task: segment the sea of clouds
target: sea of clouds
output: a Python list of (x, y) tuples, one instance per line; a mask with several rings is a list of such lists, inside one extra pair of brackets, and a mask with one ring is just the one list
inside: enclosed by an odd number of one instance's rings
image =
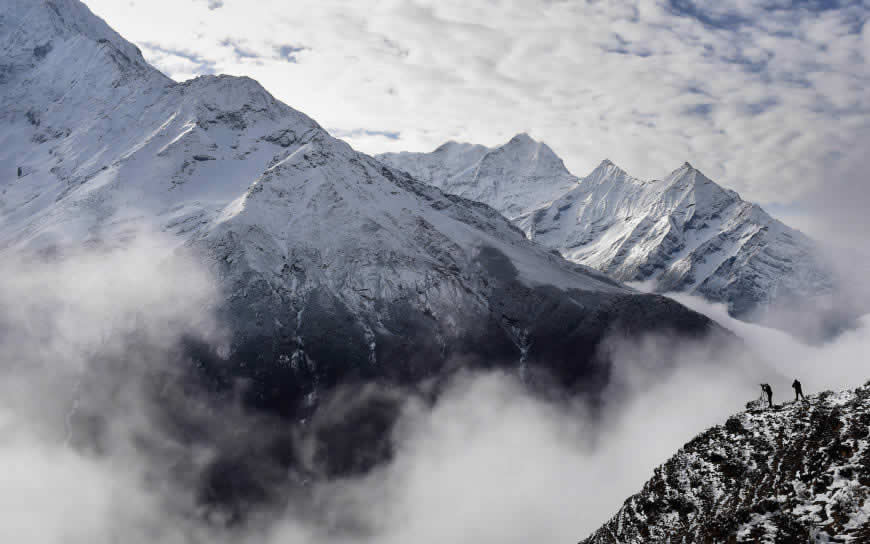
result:
[[(610, 339), (606, 347), (617, 366), (602, 405), (557, 401), (532, 393), (510, 372), (456, 374), (435, 401), (395, 391), (402, 412), (393, 430), (391, 460), (362, 475), (312, 480), (236, 520), (205, 511), (196, 485), (220, 449), (244, 456), (266, 437), (281, 435), (276, 423), (245, 412), (231, 396), (216, 407), (192, 401), (168, 377), (184, 376), (178, 343), (192, 337), (218, 346), (227, 339), (212, 313), (219, 291), (198, 262), (153, 240), (117, 250), (93, 250), (49, 258), (5, 259), (0, 267), (0, 352), (4, 375), (0, 398), (0, 540), (37, 544), (72, 543), (145, 542), (484, 543), (577, 541), (599, 526), (682, 444), (758, 397), (761, 381), (773, 384), (776, 403), (789, 401), (791, 379), (801, 378), (806, 393), (859, 386), (869, 379), (864, 355), (870, 342), (870, 324), (866, 319), (828, 343), (808, 345), (782, 332), (732, 320), (723, 308), (681, 295), (676, 299), (714, 318), (741, 337), (746, 347), (725, 348), (687, 341), (674, 350), (672, 338)], [(190, 440), (191, 431), (176, 432), (182, 424), (202, 430), (208, 437)], [(674, 358), (668, 371), (653, 362), (664, 355)]]

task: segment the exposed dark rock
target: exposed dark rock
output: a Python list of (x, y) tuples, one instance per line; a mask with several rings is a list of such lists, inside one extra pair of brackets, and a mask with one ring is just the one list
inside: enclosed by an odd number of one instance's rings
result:
[(838, 542), (868, 542), (867, 503), (870, 498), (870, 445), (867, 439), (867, 425), (870, 420), (870, 388), (869, 384), (854, 391), (808, 397), (807, 402), (789, 404), (777, 410), (753, 409), (729, 418), (725, 425), (710, 429), (689, 442), (672, 458), (656, 470), (641, 492), (629, 498), (613, 518), (581, 544), (669, 542), (750, 542), (793, 543), (813, 541)]
[(52, 42), (46, 42), (45, 44), (34, 47), (33, 52), (34, 57), (39, 60), (45, 58), (52, 49)]

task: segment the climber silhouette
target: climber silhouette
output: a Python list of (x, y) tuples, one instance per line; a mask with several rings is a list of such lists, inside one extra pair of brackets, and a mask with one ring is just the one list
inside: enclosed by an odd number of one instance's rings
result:
[(766, 394), (768, 402), (769, 407), (773, 408), (772, 399), (772, 389), (770, 385), (765, 383), (766, 384), (761, 384), (761, 386), (763, 394)]
[(799, 380), (795, 379), (792, 386), (795, 391), (795, 401), (797, 403), (799, 396), (801, 400), (806, 400), (802, 391), (802, 386)]

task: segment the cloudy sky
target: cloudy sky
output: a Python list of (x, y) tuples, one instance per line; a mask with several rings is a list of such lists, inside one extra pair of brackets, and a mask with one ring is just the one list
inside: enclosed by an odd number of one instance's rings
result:
[(248, 75), (260, 81), (273, 94), (364, 151), (429, 150), (450, 139), (496, 146), (522, 130), (551, 145), (575, 174), (582, 176), (607, 157), (639, 177), (661, 177), (687, 160), (714, 179), (765, 206), (776, 215), (820, 237), (846, 236), (849, 242), (861, 241), (870, 199), (864, 157), (870, 146), (870, 24), (870, 0), (644, 0), (637, 2), (560, 0), (292, 0), (85, 0), (92, 10), (141, 48), (146, 58), (177, 81), (212, 72)]

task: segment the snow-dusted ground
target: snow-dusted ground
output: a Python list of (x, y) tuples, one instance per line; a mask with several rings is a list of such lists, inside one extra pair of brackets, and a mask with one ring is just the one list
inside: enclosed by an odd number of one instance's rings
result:
[(687, 163), (660, 181), (636, 179), (606, 159), (586, 178), (574, 178), (548, 147), (521, 134), (503, 146), (493, 149), (449, 142), (431, 153), (391, 153), (378, 156), (381, 160), (446, 190), (490, 204), (515, 222), (533, 240), (560, 251), (569, 260), (598, 269), (621, 281), (653, 281), (660, 292), (676, 291), (702, 295), (710, 301), (727, 303), (732, 314), (746, 318), (765, 319), (764, 312), (808, 298), (831, 295), (836, 277), (816, 242), (771, 217), (758, 206), (742, 200), (736, 192), (722, 188)]
[(629, 498), (613, 518), (582, 543), (587, 544), (665, 542), (748, 542), (771, 543), (812, 542), (869, 542), (870, 532), (870, 388), (870, 384), (852, 391), (828, 392), (808, 397), (805, 402), (789, 403), (769, 409), (756, 402), (749, 410), (731, 417), (725, 424), (708, 430), (685, 445), (674, 457), (658, 468), (639, 493)]

